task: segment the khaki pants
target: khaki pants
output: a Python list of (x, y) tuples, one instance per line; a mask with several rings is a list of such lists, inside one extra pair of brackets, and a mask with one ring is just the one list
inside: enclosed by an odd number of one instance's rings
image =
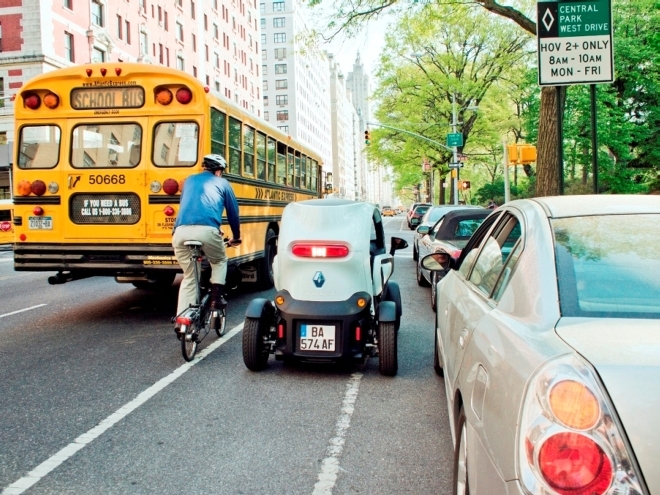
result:
[(191, 260), (190, 249), (184, 245), (184, 241), (195, 240), (203, 243), (202, 249), (212, 267), (211, 283), (225, 285), (227, 270), (227, 259), (225, 245), (218, 229), (208, 226), (191, 225), (176, 227), (172, 242), (177, 260), (183, 270), (184, 277), (179, 289), (177, 315), (192, 304), (196, 304), (197, 293), (194, 266)]

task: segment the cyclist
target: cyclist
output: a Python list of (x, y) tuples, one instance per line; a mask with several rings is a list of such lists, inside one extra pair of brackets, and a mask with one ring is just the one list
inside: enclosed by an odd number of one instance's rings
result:
[(228, 242), (230, 246), (240, 244), (240, 225), (238, 204), (234, 193), (229, 183), (222, 175), (227, 165), (224, 156), (211, 153), (203, 158), (203, 171), (187, 178), (181, 195), (179, 212), (175, 223), (172, 242), (177, 260), (184, 272), (184, 277), (179, 289), (177, 315), (196, 302), (197, 290), (193, 263), (191, 262), (189, 249), (183, 242), (190, 240), (196, 240), (203, 243), (203, 250), (212, 268), (211, 283), (211, 309), (218, 309), (227, 306), (223, 295), (227, 272), (227, 256), (221, 230), (223, 209), (227, 211), (227, 218), (234, 237)]

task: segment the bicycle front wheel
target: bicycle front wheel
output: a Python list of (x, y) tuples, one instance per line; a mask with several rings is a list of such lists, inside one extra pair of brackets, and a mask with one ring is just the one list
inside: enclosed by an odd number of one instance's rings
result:
[(197, 337), (198, 331), (195, 323), (191, 320), (191, 324), (185, 328), (185, 332), (182, 332), (181, 339), (181, 347), (183, 358), (188, 362), (192, 361), (195, 355), (198, 346)]

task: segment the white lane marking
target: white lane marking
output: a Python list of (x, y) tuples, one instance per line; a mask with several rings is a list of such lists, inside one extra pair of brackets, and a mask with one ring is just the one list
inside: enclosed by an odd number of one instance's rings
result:
[(46, 303), (42, 303), (42, 304), (37, 305), (22, 309), (8, 313), (0, 315), (0, 319), (1, 318), (9, 316), (16, 314), (34, 309), (48, 305)]
[(2, 495), (19, 495), (34, 485), (56, 468), (128, 415), (176, 380), (186, 372), (242, 330), (243, 322), (232, 329), (224, 336), (203, 350), (190, 362), (184, 364), (142, 392), (132, 400), (124, 405), (97, 425), (77, 438), (71, 443), (32, 470), (25, 476), (8, 486), (2, 491)]
[(345, 442), (345, 437), (350, 425), (351, 417), (354, 411), (354, 407), (358, 393), (360, 381), (363, 375), (361, 372), (353, 373), (347, 385), (345, 395), (342, 404), (341, 413), (336, 423), (335, 435), (329, 442), (326, 452), (326, 456), (323, 460), (321, 466), (321, 470), (318, 475), (318, 480), (314, 487), (313, 495), (331, 495), (337, 479), (337, 475), (340, 469), (339, 462)]

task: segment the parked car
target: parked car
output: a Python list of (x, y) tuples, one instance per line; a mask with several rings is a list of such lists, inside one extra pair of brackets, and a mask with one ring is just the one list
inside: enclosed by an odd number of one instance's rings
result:
[(394, 216), (395, 214), (394, 210), (389, 206), (383, 206), (381, 212), (382, 216)]
[(443, 376), (455, 450), (454, 493), (487, 494), (660, 494), (660, 415), (660, 251), (657, 244), (660, 227), (660, 197), (611, 195), (548, 197), (514, 201), (499, 207), (479, 227), (454, 263), (446, 253), (431, 254), (420, 260), (426, 269), (450, 272), (438, 283), (434, 367)]
[(421, 230), (426, 233), (422, 234), (419, 231), (420, 227), (426, 226), (430, 229), (432, 227), (448, 213), (448, 212), (461, 209), (483, 209), (482, 207), (469, 205), (437, 205), (429, 208), (423, 216), (413, 235), (413, 260), (418, 261), (418, 243), (421, 237), (427, 233), (429, 229), (423, 229)]
[(243, 357), (246, 367), (256, 372), (266, 368), (270, 353), (278, 360), (320, 362), (362, 362), (369, 356), (378, 357), (380, 373), (392, 377), (398, 370), (397, 338), (402, 312), (400, 289), (397, 282), (390, 280), (394, 267), (394, 251), (408, 247), (406, 240), (392, 236), (388, 253), (380, 211), (371, 204), (346, 200), (320, 199), (289, 203), (283, 210), (278, 239), (278, 250), (272, 264), (276, 291), (273, 300), (261, 297), (252, 300), (246, 311), (243, 332)]
[[(447, 252), (454, 257), (458, 257), (462, 249), (475, 231), (492, 211), (484, 208), (463, 208), (448, 213), (440, 220), (424, 235), (428, 227), (420, 227), (418, 233), (422, 236), (418, 243), (418, 255), (420, 259), (428, 254), (442, 250)], [(445, 274), (438, 271), (430, 272), (423, 267), (418, 259), (416, 266), (416, 276), (418, 285), (425, 287), (431, 286), (431, 306), (435, 310), (435, 298), (436, 284)]]
[(416, 228), (424, 214), (432, 205), (428, 203), (420, 203), (415, 205), (408, 213), (407, 221), (408, 223), (408, 227), (412, 230)]

